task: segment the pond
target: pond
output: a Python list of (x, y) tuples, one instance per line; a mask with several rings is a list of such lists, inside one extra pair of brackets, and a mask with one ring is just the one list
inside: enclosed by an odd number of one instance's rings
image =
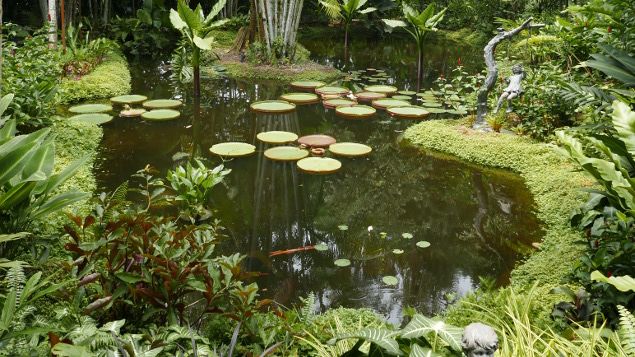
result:
[[(215, 189), (213, 202), (228, 237), (223, 250), (247, 254), (246, 267), (264, 274), (256, 280), (263, 291), (260, 297), (271, 297), (286, 307), (313, 292), (321, 310), (340, 306), (373, 308), (391, 321), (400, 321), (403, 307), (411, 306), (426, 314), (441, 312), (455, 296), (460, 296), (477, 287), (481, 276), (493, 278), (498, 285), (507, 283), (509, 273), (519, 258), (531, 249), (531, 242), (540, 238), (539, 222), (533, 213), (533, 200), (520, 178), (507, 172), (485, 169), (410, 148), (400, 142), (400, 135), (413, 121), (392, 119), (382, 111), (369, 120), (353, 121), (342, 119), (319, 104), (297, 106), (297, 110), (288, 114), (266, 115), (251, 112), (248, 105), (258, 100), (275, 99), (291, 89), (284, 83), (240, 81), (225, 79), (204, 82), (200, 116), (194, 115), (193, 101), (183, 97), (183, 90), (171, 82), (164, 63), (132, 63), (133, 92), (153, 98), (185, 98), (180, 120), (163, 123), (146, 123), (138, 120), (118, 118), (104, 126), (104, 136), (95, 171), (100, 189), (111, 190), (148, 164), (164, 172), (178, 164), (178, 153), (198, 152), (215, 164), (222, 162), (207, 151), (213, 144), (228, 141), (243, 141), (257, 145), (258, 154), (224, 163), (232, 171), (224, 185)], [(339, 142), (354, 141), (373, 147), (372, 155), (359, 159), (342, 159), (342, 169), (334, 174), (318, 176), (300, 173), (295, 165), (270, 161), (261, 154), (265, 146), (255, 139), (257, 133), (270, 130), (287, 130), (302, 135), (320, 133), (334, 136)], [(375, 68), (387, 68), (391, 82), (403, 87), (412, 86), (413, 68), (409, 64), (416, 54), (403, 54), (409, 69), (393, 72), (395, 40), (373, 44), (379, 54), (371, 59)], [(305, 41), (317, 61), (341, 65), (341, 53), (328, 51), (339, 43)], [(447, 51), (438, 43), (431, 52), (429, 76), (437, 75), (448, 63), (456, 62), (456, 50)], [(364, 44), (351, 48), (352, 69), (364, 69), (370, 64), (364, 55)], [(271, 252), (308, 246), (324, 242), (328, 248), (324, 251), (310, 250), (270, 257)], [(350, 259), (351, 266), (336, 267), (334, 261), (341, 258)], [(386, 285), (381, 279), (386, 276), (397, 277), (397, 285)], [(429, 248), (417, 248), (418, 241), (430, 242)]]

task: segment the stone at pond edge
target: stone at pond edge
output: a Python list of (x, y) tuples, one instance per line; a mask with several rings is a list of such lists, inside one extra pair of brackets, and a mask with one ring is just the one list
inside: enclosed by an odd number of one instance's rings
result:
[(296, 161), (304, 158), (308, 156), (309, 152), (300, 148), (291, 146), (279, 146), (268, 149), (264, 152), (264, 156), (271, 160), (278, 161)]
[(338, 266), (339, 267), (346, 267), (350, 265), (351, 264), (350, 260), (346, 259), (338, 259), (334, 261), (334, 265)]
[(255, 153), (255, 146), (247, 143), (237, 142), (226, 142), (213, 145), (209, 150), (212, 153), (224, 157), (241, 157), (250, 155)]
[(298, 139), (298, 135), (294, 133), (283, 131), (270, 131), (266, 132), (262, 132), (257, 135), (257, 139), (263, 142), (270, 144), (283, 144), (293, 142)]
[(341, 162), (335, 159), (330, 158), (318, 157), (309, 157), (298, 161), (297, 164), (298, 167), (301, 171), (312, 174), (328, 174), (333, 173), (337, 171), (342, 167)]
[(104, 104), (84, 104), (80, 105), (73, 106), (68, 109), (71, 113), (79, 114), (98, 113), (102, 113), (112, 111), (112, 106)]

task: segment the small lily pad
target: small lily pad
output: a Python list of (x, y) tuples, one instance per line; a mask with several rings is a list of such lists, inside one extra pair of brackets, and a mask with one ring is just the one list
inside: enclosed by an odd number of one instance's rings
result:
[(302, 171), (307, 173), (314, 174), (328, 174), (333, 173), (337, 171), (342, 167), (341, 162), (335, 159), (322, 157), (309, 157), (299, 160), (297, 163), (298, 168)]
[(444, 114), (448, 112), (448, 110), (447, 109), (439, 108), (435, 108), (422, 106), (422, 108), (429, 112), (429, 113), (438, 114)]
[(319, 102), (319, 98), (316, 94), (310, 93), (286, 93), (288, 94), (283, 94), (280, 98), (291, 103), (300, 104), (311, 104)]
[(380, 238), (385, 239), (387, 236), (388, 235), (387, 232), (380, 232)]
[(148, 109), (171, 109), (179, 107), (183, 104), (180, 100), (170, 99), (155, 99), (157, 100), (152, 100), (143, 102), (143, 106)]
[(346, 225), (338, 225), (338, 229), (341, 231), (346, 231), (348, 230), (348, 226)]
[(405, 239), (412, 239), (413, 237), (414, 236), (410, 233), (402, 233), (402, 237)]
[(386, 98), (387, 95), (385, 93), (381, 93), (365, 91), (363, 92), (359, 92), (354, 95), (359, 99), (357, 100), (371, 102), (374, 100), (379, 99)]
[(386, 285), (390, 285), (393, 286), (398, 284), (398, 280), (396, 277), (392, 276), (384, 276), (382, 279), (382, 280)]
[(411, 96), (403, 95), (395, 95), (391, 97), (392, 99), (408, 101), (412, 100), (412, 98)]
[(267, 101), (262, 101), (256, 102), (251, 104), (250, 108), (255, 112), (268, 113), (284, 113), (294, 111), (297, 105), (281, 100), (269, 100)]
[(257, 139), (263, 142), (270, 144), (283, 144), (293, 142), (298, 139), (298, 135), (294, 133), (283, 131), (270, 131), (266, 132), (262, 132), (257, 135)]
[(401, 91), (396, 92), (401, 95), (412, 96), (416, 95), (416, 93), (415, 91), (403, 90), (399, 90)]
[(408, 106), (404, 107), (393, 107), (387, 108), (387, 112), (393, 116), (398, 117), (405, 118), (420, 119), (425, 117), (431, 113), (424, 108), (416, 106)]
[(338, 259), (334, 261), (334, 264), (339, 267), (346, 267), (350, 265), (351, 264), (350, 260), (346, 259)]
[(142, 95), (137, 95), (133, 94), (131, 95), (126, 95), (118, 96), (110, 98), (110, 101), (114, 104), (121, 104), (119, 105), (128, 104), (138, 104), (143, 102), (147, 100), (147, 97)]
[(329, 147), (329, 151), (336, 155), (348, 157), (355, 157), (368, 155), (372, 152), (372, 148), (366, 145), (357, 143), (347, 142), (337, 143), (333, 144)]
[(323, 244), (322, 242), (315, 245), (314, 244), (314, 249), (318, 251), (324, 251), (328, 250), (328, 246), (324, 243)]
[(142, 113), (141, 116), (144, 120), (153, 121), (167, 121), (176, 119), (180, 117), (180, 112), (172, 109), (155, 109)]
[(342, 95), (347, 94), (351, 91), (349, 89), (342, 87), (327, 86), (323, 86), (315, 89), (315, 93), (322, 95)]
[(96, 124), (103, 124), (111, 121), (113, 116), (103, 113), (88, 113), (86, 114), (81, 114), (70, 117), (69, 121), (70, 120)]
[(250, 155), (255, 153), (255, 146), (247, 143), (239, 142), (226, 142), (213, 145), (210, 149), (209, 149), (211, 153), (224, 157), (241, 157)]
[(399, 106), (408, 106), (411, 104), (410, 103), (406, 101), (387, 98), (383, 99), (379, 99), (372, 102), (372, 106), (379, 109), (385, 109), (390, 107)]
[(291, 83), (292, 87), (303, 90), (314, 90), (315, 88), (322, 87), (326, 84), (325, 83), (320, 81), (295, 81)]
[(391, 251), (395, 254), (399, 255), (404, 253), (404, 250), (400, 249), (394, 249)]
[(351, 105), (353, 106), (339, 107), (336, 108), (336, 114), (340, 116), (344, 117), (348, 119), (364, 119), (370, 117), (376, 113), (376, 109), (372, 107), (364, 105)]
[(279, 146), (268, 149), (264, 152), (265, 157), (272, 160), (277, 161), (296, 161), (304, 158), (308, 156), (309, 154), (308, 150), (304, 150), (297, 147), (289, 146)]
[(334, 108), (342, 106), (351, 106), (356, 104), (358, 103), (354, 101), (349, 99), (341, 98), (334, 98), (336, 99), (332, 99), (324, 100), (323, 103), (324, 107), (329, 108)]
[(418, 241), (416, 244), (416, 246), (422, 248), (426, 248), (431, 246), (431, 243), (427, 241)]
[(442, 107), (442, 104), (437, 102), (429, 101), (422, 101), (421, 104), (421, 106), (426, 107)]
[(80, 105), (73, 106), (69, 108), (69, 112), (79, 114), (98, 113), (102, 113), (112, 111), (112, 106), (104, 104), (84, 104)]
[(384, 85), (370, 85), (372, 86), (368, 86), (364, 87), (365, 92), (366, 91), (379, 93), (388, 94), (396, 93), (398, 90), (398, 88), (392, 86)]

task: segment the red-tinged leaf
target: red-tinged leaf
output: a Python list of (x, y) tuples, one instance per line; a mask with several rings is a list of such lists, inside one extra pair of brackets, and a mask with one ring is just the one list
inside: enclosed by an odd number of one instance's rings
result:
[(85, 229), (91, 226), (91, 225), (95, 223), (95, 217), (91, 215), (89, 215), (84, 219), (83, 228)]
[(84, 311), (86, 314), (90, 313), (90, 312), (105, 306), (112, 300), (112, 296), (106, 296), (108, 297), (101, 298), (96, 300), (87, 306), (85, 307)]
[(53, 348), (56, 344), (60, 342), (60, 339), (58, 335), (52, 332), (48, 332), (49, 341), (50, 345), (50, 348)]
[(67, 225), (64, 225), (63, 227), (65, 231), (75, 242), (75, 243), (79, 243), (79, 241), (80, 239), (78, 234), (74, 229)]
[(83, 255), (86, 253), (81, 249), (80, 249), (78, 245), (73, 243), (68, 243), (64, 246), (66, 250), (74, 252), (81, 255)]
[(81, 217), (76, 215), (68, 214), (67, 213), (68, 218), (74, 222), (78, 227), (81, 227), (82, 223)]
[(257, 309), (263, 308), (261, 307), (265, 306), (269, 305), (273, 303), (273, 300), (269, 299), (264, 299), (259, 301), (255, 305)]

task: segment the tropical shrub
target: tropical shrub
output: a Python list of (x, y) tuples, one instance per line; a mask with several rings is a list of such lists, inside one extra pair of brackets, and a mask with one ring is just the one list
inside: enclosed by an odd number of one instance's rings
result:
[(115, 42), (104, 38), (98, 38), (90, 41), (90, 32), (82, 33), (82, 29), (83, 25), (81, 24), (76, 28), (72, 25), (68, 27), (68, 31), (67, 52), (62, 55), (63, 67), (63, 74), (67, 77), (78, 79), (92, 71), (95, 67), (101, 63), (107, 55), (113, 52), (118, 51), (119, 47)]

